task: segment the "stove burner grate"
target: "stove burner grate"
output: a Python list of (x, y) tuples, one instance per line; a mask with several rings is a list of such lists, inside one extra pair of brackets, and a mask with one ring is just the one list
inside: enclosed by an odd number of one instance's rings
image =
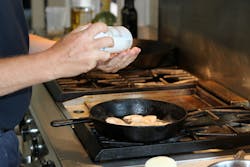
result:
[(187, 86), (185, 87), (192, 85), (198, 81), (197, 77), (194, 76), (184, 70), (175, 68), (155, 68), (157, 69), (145, 70), (124, 70), (117, 73), (112, 74), (108, 74), (98, 71), (94, 71), (74, 77), (66, 78), (62, 78), (52, 81), (45, 83), (46, 87), (52, 95), (55, 101), (63, 101), (75, 98), (80, 96), (87, 95), (99, 94), (110, 93), (116, 93), (138, 91), (168, 89), (168, 88), (172, 89), (180, 86), (180, 85)]
[[(81, 124), (75, 125), (74, 130), (76, 134), (87, 151), (92, 160), (97, 162), (124, 159), (152, 156), (163, 155), (169, 155), (191, 153), (195, 151), (198, 151), (210, 149), (221, 149), (226, 150), (250, 144), (249, 138), (250, 136), (250, 123), (245, 120), (250, 120), (250, 110), (244, 107), (232, 107), (232, 109), (229, 108), (225, 109), (221, 108), (221, 113), (219, 109), (211, 109), (209, 114), (206, 110), (194, 111), (190, 112), (182, 131), (172, 138), (152, 143), (138, 143), (127, 141), (119, 141), (107, 138), (101, 135), (97, 132), (92, 124)], [(228, 118), (234, 117), (239, 119), (231, 120), (227, 120)], [(246, 121), (243, 124), (240, 120)], [(215, 116), (219, 118), (216, 121)], [(211, 117), (211, 113), (215, 115)], [(231, 116), (227, 116), (229, 112)]]

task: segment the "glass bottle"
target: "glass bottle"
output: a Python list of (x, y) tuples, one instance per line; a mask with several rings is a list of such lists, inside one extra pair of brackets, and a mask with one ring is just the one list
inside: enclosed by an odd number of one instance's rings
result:
[(125, 4), (122, 10), (122, 25), (129, 29), (133, 36), (133, 38), (137, 38), (137, 12), (134, 6), (134, 0), (125, 0)]
[(94, 22), (103, 22), (107, 24), (109, 26), (113, 26), (116, 21), (116, 17), (110, 12), (110, 6), (111, 0), (101, 0), (101, 12), (96, 15), (95, 18), (91, 21)]
[(71, 17), (71, 27), (72, 31), (74, 29), (80, 25), (84, 25), (91, 22), (93, 14), (92, 6), (91, 4), (91, 0), (72, 0)]

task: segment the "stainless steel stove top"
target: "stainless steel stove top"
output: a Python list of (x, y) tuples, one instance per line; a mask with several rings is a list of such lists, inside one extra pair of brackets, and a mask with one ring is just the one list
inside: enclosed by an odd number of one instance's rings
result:
[[(190, 87), (176, 87), (175, 89), (165, 90), (132, 92), (108, 94), (92, 95), (84, 96), (61, 103), (58, 103), (60, 109), (67, 118), (72, 118), (87, 117), (90, 108), (99, 103), (104, 101), (121, 98), (147, 98), (165, 101), (175, 103), (185, 108), (189, 113), (189, 117), (186, 126), (188, 126), (188, 135), (178, 138), (178, 136), (169, 141), (162, 141), (159, 143), (149, 145), (145, 145), (142, 143), (130, 143), (108, 140), (101, 136), (101, 140), (95, 138), (96, 133), (91, 130), (91, 126), (76, 125), (74, 129), (79, 139), (93, 161), (121, 160), (119, 159), (146, 157), (150, 156), (163, 155), (167, 154), (173, 156), (184, 153), (189, 154), (195, 151), (203, 151), (209, 149), (209, 153), (215, 153), (211, 149), (223, 149), (222, 153), (216, 150), (216, 154), (223, 154), (225, 149), (229, 150), (249, 143), (245, 137), (240, 136), (241, 132), (249, 131), (248, 126), (241, 126), (245, 123), (235, 122), (225, 123), (225, 121), (231, 121), (236, 118), (235, 113), (238, 117), (243, 111), (243, 117), (248, 118), (249, 109), (243, 107), (248, 106), (248, 101), (231, 92), (220, 85), (211, 81), (200, 81), (197, 83)], [(132, 150), (127, 156), (123, 151)], [(94, 146), (87, 143), (96, 143)], [(196, 157), (199, 154), (191, 154)], [(140, 150), (145, 150), (140, 153), (139, 154)], [(151, 150), (149, 154), (147, 150)]]
[[(59, 166), (65, 166), (69, 167), (73, 166), (96, 167), (111, 167), (115, 166), (117, 167), (126, 166), (135, 167), (144, 166), (144, 164), (149, 157), (141, 158), (131, 158), (127, 160), (117, 160), (98, 163), (91, 160), (86, 151), (73, 131), (72, 128), (68, 127), (54, 128), (50, 126), (50, 121), (57, 119), (69, 118), (75, 117), (79, 117), (79, 112), (81, 116), (86, 116), (89, 114), (86, 112), (81, 113), (81, 111), (73, 112), (73, 111), (78, 109), (87, 111), (88, 108), (89, 107), (82, 102), (87, 99), (89, 105), (94, 105), (95, 103), (100, 101), (103, 97), (99, 97), (99, 101), (96, 99), (92, 99), (92, 96), (84, 97), (86, 98), (81, 97), (62, 103), (55, 102), (50, 95), (44, 86), (39, 85), (34, 87), (33, 91), (33, 95), (31, 108), (37, 120), (39, 126), (43, 135), (48, 146), (50, 151), (56, 153), (57, 161), (61, 162)], [(232, 150), (228, 150), (226, 155), (219, 152), (222, 151), (217, 149), (209, 150), (204, 150), (198, 154), (193, 154), (177, 155), (171, 156), (177, 161), (178, 167), (190, 167), (196, 166), (205, 167), (214, 162), (232, 158), (232, 155), (235, 154), (238, 148)], [(230, 102), (239, 100), (239, 98), (231, 98)], [(250, 158), (248, 154), (245, 158)], [(136, 92), (135, 97), (139, 96)], [(247, 148), (248, 147), (244, 146), (246, 152)], [(118, 98), (116, 96), (112, 98)]]
[[(184, 70), (176, 68), (156, 68), (158, 69), (143, 70), (122, 71), (116, 74), (107, 74), (96, 72), (90, 73), (73, 78), (67, 78), (61, 79), (45, 84), (47, 89), (45, 93), (50, 93), (49, 98), (56, 107), (55, 112), (59, 113), (60, 119), (65, 118), (71, 118), (88, 117), (90, 108), (99, 103), (113, 99), (130, 98), (143, 98), (171, 102), (183, 107), (190, 113), (198, 114), (198, 118), (192, 117), (189, 118), (200, 120), (199, 114), (205, 113), (208, 117), (203, 119), (211, 118), (212, 123), (217, 123), (220, 111), (212, 111), (211, 109), (223, 107), (227, 108), (233, 106), (249, 106), (249, 101), (232, 92), (221, 85), (212, 81), (199, 80), (194, 76)], [(203, 125), (201, 131), (193, 122), (199, 123), (199, 121), (190, 121), (188, 126), (192, 126), (192, 131), (184, 139), (190, 138), (192, 140), (183, 140), (167, 141), (149, 145), (134, 143), (127, 145), (121, 144), (120, 141), (113, 141), (110, 145), (110, 140), (102, 140), (96, 139), (89, 127), (84, 125), (75, 126), (75, 128), (67, 127), (70, 133), (63, 133), (66, 137), (53, 136), (51, 143), (56, 146), (65, 140), (74, 140), (78, 146), (73, 148), (72, 152), (84, 152), (83, 159), (78, 161), (85, 163), (85, 159), (91, 164), (106, 166), (132, 166), (143, 165), (149, 157), (160, 155), (168, 155), (174, 157), (178, 161), (187, 159), (188, 158), (192, 159), (213, 156), (226, 155), (225, 150), (235, 149), (240, 146), (244, 146), (248, 144), (248, 140), (238, 136), (239, 125), (235, 126), (221, 124), (216, 127), (210, 128), (206, 128), (207, 125)], [(38, 106), (48, 113), (51, 108), (48, 108), (46, 103), (40, 97), (36, 97), (39, 102)], [(66, 146), (68, 142), (64, 145), (57, 147), (53, 146), (61, 155), (66, 156), (60, 150), (60, 148), (67, 152), (66, 148), (71, 149)], [(44, 117), (46, 124), (50, 124), (51, 121), (57, 119), (53, 116), (40, 116), (37, 118)], [(54, 128), (46, 126), (46, 133), (53, 131), (60, 131), (65, 128)], [(233, 139), (233, 146), (226, 144)], [(125, 150), (130, 150), (129, 154), (124, 154), (124, 148)], [(205, 154), (196, 151), (206, 151), (210, 150)], [(218, 131), (220, 126), (227, 126)], [(61, 141), (53, 141), (58, 137)], [(40, 123), (44, 124), (44, 120), (40, 120)], [(217, 145), (224, 145), (221, 148)], [(102, 144), (103, 141), (108, 145)], [(87, 143), (93, 143), (89, 146)], [(218, 138), (218, 142), (215, 138)]]

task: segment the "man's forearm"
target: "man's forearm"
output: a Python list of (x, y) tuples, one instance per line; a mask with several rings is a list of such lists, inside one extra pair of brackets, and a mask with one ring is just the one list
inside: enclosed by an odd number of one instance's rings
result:
[(49, 48), (54, 44), (55, 44), (55, 41), (45, 38), (32, 34), (30, 34), (29, 37), (30, 40), (29, 53), (35, 53), (43, 51)]
[(23, 88), (47, 81), (53, 79), (52, 68), (48, 63), (45, 53), (36, 53), (38, 54), (28, 55), (24, 55), (7, 58), (4, 58), (0, 59), (0, 69), (1, 73), (0, 82), (0, 96), (2, 96), (13, 92)]
[(0, 82), (0, 96), (2, 96), (13, 92), (23, 88), (47, 81), (53, 79), (53, 78), (49, 69), (51, 66), (47, 63), (49, 63), (46, 56), (46, 52), (40, 52), (50, 48), (56, 42), (36, 35), (31, 34), (29, 35), (30, 41), (30, 47), (29, 51), (30, 55), (21, 55), (8, 58), (0, 58), (0, 69), (1, 73)]
[(0, 81), (0, 96), (2, 96), (32, 85), (63, 77), (72, 77), (89, 71), (96, 68), (108, 72), (114, 72), (126, 66), (136, 58), (140, 51), (140, 49), (135, 47), (126, 51), (122, 52), (111, 58), (110, 53), (101, 50), (100, 48), (104, 48), (113, 46), (114, 42), (111, 37), (107, 37), (96, 39), (94, 38), (98, 33), (107, 31), (108, 27), (102, 23), (94, 23), (96, 24), (91, 24), (86, 28), (79, 27), (74, 31), (68, 34), (61, 40), (56, 43), (53, 41), (31, 35), (30, 38), (30, 52), (34, 54), (27, 55), (15, 56), (7, 58), (0, 58), (0, 70), (1, 74)]

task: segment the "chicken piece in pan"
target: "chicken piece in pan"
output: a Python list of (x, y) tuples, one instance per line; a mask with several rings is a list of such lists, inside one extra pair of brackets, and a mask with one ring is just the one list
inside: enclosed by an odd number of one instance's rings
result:
[(139, 115), (133, 114), (135, 115), (128, 115), (123, 117), (122, 119), (114, 117), (108, 117), (106, 120), (107, 123), (115, 124), (119, 125), (134, 126), (163, 126), (169, 124), (170, 122), (157, 119), (157, 116), (155, 115), (147, 115), (145, 116)]
[(143, 116), (142, 115), (138, 115), (134, 114), (135, 115), (128, 115), (123, 117), (123, 119), (125, 122), (131, 124), (129, 123), (136, 122), (142, 122), (143, 120)]
[(122, 119), (115, 117), (108, 117), (108, 119), (107, 117), (105, 121), (107, 122), (107, 123), (119, 125), (127, 125), (126, 122), (125, 123)]
[(146, 122), (153, 123), (157, 121), (157, 116), (155, 115), (147, 115), (143, 117), (144, 121)]

